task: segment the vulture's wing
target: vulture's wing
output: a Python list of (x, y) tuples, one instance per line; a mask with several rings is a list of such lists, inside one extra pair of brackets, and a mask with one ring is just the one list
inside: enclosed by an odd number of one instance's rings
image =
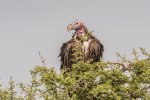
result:
[(71, 66), (73, 63), (72, 59), (74, 58), (72, 54), (73, 54), (74, 50), (73, 49), (75, 46), (76, 41), (73, 39), (70, 40), (62, 45), (61, 49), (60, 50), (60, 55), (59, 55), (61, 63), (61, 69), (66, 68), (71, 68)]
[(100, 60), (103, 56), (104, 47), (103, 46), (99, 40), (94, 37), (93, 38), (92, 36), (91, 41), (89, 44), (89, 47), (86, 57), (88, 57), (84, 59), (88, 60), (92, 60), (92, 62), (95, 62), (100, 61)]

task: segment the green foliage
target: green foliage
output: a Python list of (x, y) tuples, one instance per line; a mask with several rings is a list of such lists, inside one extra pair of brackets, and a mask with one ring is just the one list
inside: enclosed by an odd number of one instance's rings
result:
[(0, 100), (25, 100), (21, 97), (17, 96), (16, 92), (17, 93), (16, 91), (15, 93), (15, 81), (12, 80), (12, 77), (10, 77), (9, 86), (7, 89), (1, 89), (0, 87)]
[(30, 84), (27, 84), (21, 83), (17, 85), (21, 90), (19, 94), (18, 92), (20, 91), (15, 92), (15, 83), (11, 78), (9, 83), (10, 85), (8, 89), (1, 89), (0, 87), (0, 100), (36, 100), (37, 98), (41, 98), (45, 100), (138, 100), (136, 99), (145, 100), (150, 100), (150, 54), (143, 49), (141, 49), (142, 57), (144, 59), (140, 59), (140, 58), (136, 50), (133, 50), (134, 59), (133, 60), (129, 60), (125, 57), (118, 55), (120, 57), (120, 61), (116, 62), (105, 61), (97, 62), (93, 64), (87, 63), (81, 60), (77, 63), (73, 65), (71, 71), (66, 70), (62, 70), (59, 74), (54, 68), (48, 68), (44, 66), (36, 66), (31, 72), (32, 79)]

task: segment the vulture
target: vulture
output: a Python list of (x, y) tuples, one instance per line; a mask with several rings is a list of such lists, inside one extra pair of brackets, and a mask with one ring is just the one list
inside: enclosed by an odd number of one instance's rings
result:
[[(59, 69), (64, 69), (68, 68), (70, 69), (72, 68), (72, 64), (74, 64), (81, 60), (84, 60), (82, 61), (92, 63), (100, 61), (103, 56), (104, 48), (102, 43), (96, 38), (92, 35), (92, 32), (89, 32), (89, 31), (83, 22), (79, 20), (76, 21), (68, 25), (67, 27), (68, 33), (70, 30), (74, 30), (74, 32), (72, 37), (73, 38), (68, 41), (64, 43), (63, 44), (60, 50), (60, 54), (59, 55), (61, 64), (61, 68)], [(78, 61), (75, 61), (76, 57), (79, 57), (79, 56), (83, 56), (79, 58), (83, 58), (82, 59), (78, 59)], [(77, 53), (75, 54), (76, 51), (78, 51), (81, 53)]]

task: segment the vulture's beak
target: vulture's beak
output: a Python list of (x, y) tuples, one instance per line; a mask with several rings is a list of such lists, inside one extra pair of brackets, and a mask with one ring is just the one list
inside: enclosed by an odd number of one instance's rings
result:
[(73, 29), (73, 25), (71, 24), (70, 23), (67, 27), (67, 31), (69, 31)]

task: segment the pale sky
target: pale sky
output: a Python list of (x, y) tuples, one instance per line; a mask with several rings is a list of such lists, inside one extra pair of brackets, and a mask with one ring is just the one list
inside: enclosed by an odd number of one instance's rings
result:
[(46, 64), (49, 68), (53, 66), (59, 71), (60, 63), (58, 57), (60, 48), (63, 42), (65, 42), (71, 39), (73, 31), (67, 33), (66, 26), (75, 20), (79, 19), (82, 20), (91, 31), (94, 30), (93, 36), (94, 35), (102, 42), (105, 48), (104, 60), (116, 60), (117, 58), (115, 53), (119, 52), (122, 54), (130, 55), (133, 48), (139, 49), (137, 48), (143, 47), (150, 50), (150, 0), (0, 0), (0, 63), (0, 82), (5, 86), (8, 81), (10, 76), (13, 76), (17, 82), (28, 82), (30, 79), (30, 70), (34, 68), (37, 65), (42, 65), (41, 60), (39, 56), (39, 50), (46, 59), (47, 59)]

